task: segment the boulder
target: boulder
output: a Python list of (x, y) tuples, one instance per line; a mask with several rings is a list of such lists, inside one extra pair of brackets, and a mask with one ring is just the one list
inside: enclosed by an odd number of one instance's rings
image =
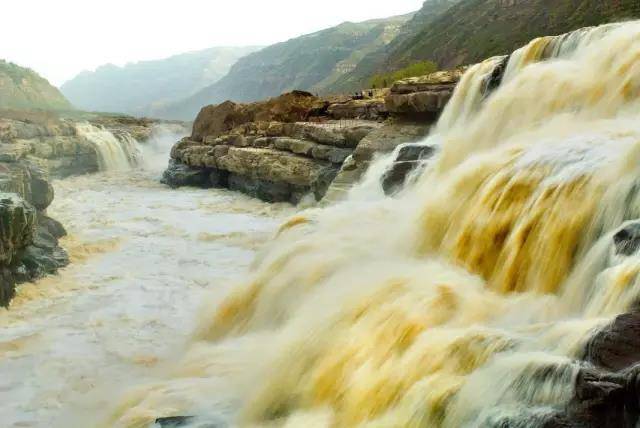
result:
[(432, 157), (435, 152), (435, 147), (417, 143), (407, 144), (399, 148), (398, 152), (394, 161), (390, 168), (384, 173), (381, 179), (381, 183), (385, 194), (390, 195), (395, 193), (404, 186), (409, 175), (418, 168), (423, 166), (426, 160)]
[(374, 130), (363, 138), (356, 148), (353, 155), (355, 161), (359, 163), (370, 161), (375, 154), (387, 153), (391, 152), (398, 146), (402, 144), (416, 142), (422, 139), (427, 135), (430, 128), (430, 124), (401, 121), (396, 120), (388, 123), (381, 127)]
[(218, 105), (210, 105), (202, 108), (195, 120), (191, 137), (192, 140), (199, 141), (203, 141), (205, 137), (216, 137), (228, 131), (241, 124), (251, 120), (249, 113), (243, 110), (242, 106), (231, 101), (227, 101)]
[(161, 182), (173, 188), (184, 187), (182, 186), (204, 187), (210, 187), (210, 171), (206, 168), (202, 168), (192, 167), (181, 163), (175, 160), (171, 160), (167, 169), (164, 173)]
[(612, 371), (618, 371), (626, 369), (636, 364), (640, 363), (640, 312), (635, 311), (618, 316), (615, 320), (605, 327), (597, 332), (587, 343), (583, 359), (588, 362), (598, 367)]
[(433, 121), (441, 113), (451, 97), (457, 84), (463, 75), (464, 69), (456, 69), (458, 70), (442, 71), (436, 72), (428, 75), (410, 78), (395, 82), (385, 100), (387, 110), (393, 115), (416, 116), (421, 116), (430, 117)]
[(19, 196), (13, 193), (0, 193), (0, 266), (7, 267), (13, 263), (17, 255), (33, 241), (37, 219), (36, 211), (34, 207)]
[(39, 225), (46, 229), (51, 235), (57, 239), (59, 239), (67, 235), (67, 232), (63, 225), (58, 221), (41, 213), (38, 213), (38, 221)]
[(340, 120), (343, 119), (359, 119), (376, 121), (385, 119), (389, 113), (384, 99), (380, 98), (373, 98), (375, 99), (351, 100), (340, 103), (331, 104), (328, 108), (327, 112), (331, 118)]
[(636, 253), (640, 247), (640, 222), (634, 221), (636, 222), (630, 222), (623, 226), (613, 237), (616, 254), (624, 256), (630, 256)]
[(199, 113), (194, 123), (191, 139), (201, 142), (208, 137), (217, 137), (228, 132), (233, 129), (249, 122), (281, 122), (288, 123), (307, 120), (311, 116), (321, 114), (329, 104), (307, 92), (299, 91), (294, 91), (268, 100), (249, 104), (237, 104), (231, 101), (227, 101), (221, 104), (206, 106)]

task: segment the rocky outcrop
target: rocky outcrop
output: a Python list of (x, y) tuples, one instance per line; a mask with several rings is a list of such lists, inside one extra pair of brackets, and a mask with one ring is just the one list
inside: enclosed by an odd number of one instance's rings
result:
[(410, 174), (419, 169), (423, 168), (426, 163), (434, 154), (436, 150), (435, 147), (423, 144), (415, 143), (410, 143), (400, 147), (393, 164), (383, 175), (381, 184), (386, 195), (391, 195), (403, 188)]
[(410, 78), (396, 82), (392, 86), (390, 92), (385, 98), (387, 108), (390, 113), (396, 115), (409, 116), (418, 118), (423, 117), (428, 120), (438, 116), (452, 96), (453, 92), (465, 69), (461, 68), (453, 71), (441, 71), (424, 76)]
[(98, 171), (99, 167), (98, 156), (95, 148), (89, 141), (77, 135), (73, 121), (61, 120), (44, 121), (39, 123), (29, 120), (20, 120), (0, 118), (0, 161), (9, 163), (28, 158), (36, 158), (41, 160), (52, 175), (62, 177)]
[(173, 128), (177, 134), (186, 128), (183, 122), (140, 119), (127, 116), (87, 114), (81, 114), (63, 118), (56, 114), (40, 112), (0, 111), (0, 162), (15, 162), (21, 159), (37, 159), (51, 176), (61, 178), (69, 176), (96, 172), (100, 170), (100, 162), (98, 150), (95, 144), (78, 131), (78, 125), (90, 124), (107, 130), (123, 141), (131, 137), (142, 143), (150, 138), (156, 125), (161, 123), (164, 128)]
[(246, 105), (229, 102), (203, 108), (195, 122), (192, 136), (177, 143), (171, 151), (172, 160), (163, 178), (163, 182), (173, 187), (192, 185), (200, 187), (224, 187), (242, 192), (270, 202), (283, 202), (298, 203), (305, 195), (309, 194), (320, 200), (345, 161), (365, 137), (383, 125), (375, 121), (356, 120), (342, 121), (333, 119), (327, 111), (335, 104), (303, 92), (297, 91), (265, 102)]
[[(458, 69), (395, 82), (390, 91), (376, 93), (370, 98), (357, 99), (341, 95), (323, 99), (298, 90), (263, 102), (248, 104), (238, 104), (231, 101), (204, 107), (195, 120), (191, 137), (178, 142), (172, 149), (170, 165), (162, 181), (173, 187), (192, 185), (203, 187), (226, 187), (244, 192), (268, 201), (283, 201), (298, 202), (302, 195), (312, 193), (319, 201), (325, 194), (328, 202), (342, 199), (349, 188), (364, 174), (375, 155), (393, 152), (399, 145), (416, 142), (424, 138), (450, 98), (464, 70)], [(383, 185), (387, 193), (393, 193), (402, 185), (411, 170), (423, 162), (424, 150), (416, 159), (398, 160), (398, 164), (385, 177)]]
[(45, 168), (34, 159), (4, 159), (0, 164), (0, 227), (0, 306), (7, 305), (13, 296), (15, 285), (22, 282), (33, 280), (54, 272), (68, 263), (67, 253), (58, 245), (58, 239), (66, 234), (61, 224), (46, 215), (46, 209), (53, 200), (54, 193)]

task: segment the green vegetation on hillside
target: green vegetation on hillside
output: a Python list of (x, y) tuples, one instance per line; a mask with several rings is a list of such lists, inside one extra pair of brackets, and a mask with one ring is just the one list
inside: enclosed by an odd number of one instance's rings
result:
[(562, 34), (582, 27), (598, 25), (619, 20), (640, 17), (640, 3), (636, 0), (538, 0), (516, 1), (494, 0), (465, 0), (451, 7), (443, 13), (431, 24), (396, 46), (385, 59), (385, 68), (392, 68), (423, 59), (435, 60), (442, 68), (451, 68), (459, 65), (474, 63), (495, 55), (507, 54), (538, 36)]
[(350, 91), (362, 88), (369, 83), (370, 75), (388, 73), (419, 61), (429, 60), (436, 62), (441, 70), (474, 63), (492, 56), (508, 54), (539, 36), (561, 34), (584, 27), (640, 17), (640, 1), (636, 0), (426, 0), (421, 10), (415, 14), (414, 18), (403, 26), (398, 37), (386, 46), (364, 58), (355, 70), (341, 77), (332, 87), (331, 91)]
[(394, 72), (374, 75), (369, 82), (369, 86), (372, 88), (385, 88), (391, 86), (396, 81), (412, 77), (427, 75), (432, 73), (438, 71), (438, 66), (434, 62), (428, 61), (420, 61)]
[(54, 110), (67, 110), (73, 108), (66, 98), (62, 95), (58, 89), (53, 86), (46, 80), (30, 69), (21, 67), (15, 64), (0, 59), (0, 109), (31, 109)]

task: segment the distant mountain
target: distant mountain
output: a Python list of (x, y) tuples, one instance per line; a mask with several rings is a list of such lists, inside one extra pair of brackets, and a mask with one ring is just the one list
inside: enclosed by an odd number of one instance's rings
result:
[[(434, 61), (444, 68), (473, 63), (495, 55), (507, 54), (536, 37), (561, 34), (583, 27), (596, 25), (620, 20), (640, 17), (640, 1), (636, 0), (459, 0), (456, 4), (449, 7), (433, 19), (412, 32), (413, 34), (394, 44), (383, 64), (386, 70), (398, 68), (413, 62), (426, 59)], [(423, 10), (432, 6), (434, 0), (425, 2)]]
[(30, 69), (21, 67), (15, 64), (0, 59), (0, 109), (34, 109), (57, 110), (67, 110), (72, 108), (69, 102), (56, 87), (52, 86), (48, 81)]
[(219, 103), (229, 99), (240, 102), (249, 102), (276, 96), (295, 89), (300, 89), (315, 92), (327, 92), (341, 76), (353, 70), (367, 55), (394, 40), (402, 27), (413, 15), (407, 15), (385, 19), (375, 20), (358, 23), (347, 22), (331, 28), (276, 44), (242, 58), (232, 67), (227, 76), (183, 101), (167, 107), (161, 116), (188, 119), (193, 119), (203, 105)]
[(129, 114), (154, 116), (157, 110), (170, 103), (189, 96), (222, 78), (237, 60), (246, 55), (259, 49), (258, 47), (217, 47), (209, 49), (182, 54), (159, 60), (136, 62), (120, 67), (111, 64), (102, 66), (93, 72), (85, 71), (61, 86), (61, 90), (76, 107), (91, 111), (120, 112)]
[(413, 15), (412, 19), (408, 20), (400, 29), (396, 37), (389, 43), (379, 47), (371, 52), (361, 60), (353, 71), (344, 74), (327, 88), (329, 92), (335, 93), (356, 91), (367, 87), (369, 80), (374, 74), (395, 71), (419, 60), (432, 60), (428, 58), (417, 58), (413, 61), (406, 61), (402, 63), (389, 63), (389, 58), (394, 56), (396, 52), (401, 51), (423, 32), (428, 29), (439, 19), (441, 15), (455, 5), (464, 0), (426, 0), (420, 10)]
[(398, 70), (419, 61), (429, 60), (436, 62), (442, 68), (453, 68), (461, 65), (474, 63), (495, 55), (507, 54), (538, 36), (562, 34), (582, 27), (596, 25), (620, 20), (640, 17), (640, 2), (636, 0), (427, 0), (420, 11), (402, 29), (399, 36), (391, 43), (364, 58), (354, 71), (343, 76), (331, 89), (337, 91), (365, 87), (371, 75)]

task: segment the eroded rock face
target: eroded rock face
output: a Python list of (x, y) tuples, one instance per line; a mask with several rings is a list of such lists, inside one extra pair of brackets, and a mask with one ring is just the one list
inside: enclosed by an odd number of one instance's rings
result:
[[(286, 94), (282, 100), (251, 104), (252, 113), (248, 115), (249, 107), (229, 102), (203, 109), (194, 127), (193, 135), (178, 142), (171, 150), (172, 160), (163, 178), (163, 182), (173, 187), (188, 185), (200, 187), (226, 187), (271, 202), (287, 201), (296, 204), (306, 195), (311, 195), (318, 200), (322, 198), (344, 162), (367, 135), (382, 126), (379, 122), (354, 120), (347, 122), (330, 120), (326, 118), (318, 122), (266, 121), (255, 118), (278, 118), (290, 120), (317, 114), (319, 110), (311, 112), (308, 108), (317, 104), (317, 99), (309, 94)], [(294, 99), (294, 105), (287, 107), (282, 104), (284, 99)], [(299, 100), (305, 100), (302, 104), (307, 110), (301, 109)]]
[(391, 114), (430, 118), (431, 119), (436, 118), (442, 111), (451, 97), (455, 88), (465, 69), (459, 69), (450, 71), (440, 71), (429, 75), (411, 78), (395, 82), (385, 100), (387, 109)]
[(212, 105), (204, 107), (197, 116), (193, 125), (192, 140), (202, 142), (207, 137), (216, 137), (224, 134), (241, 125), (251, 122), (279, 122), (288, 123), (308, 120), (312, 116), (318, 116), (328, 107), (329, 103), (306, 92), (300, 91), (294, 91), (266, 101), (248, 104), (238, 104), (228, 101), (218, 105)]
[(210, 172), (204, 168), (191, 167), (171, 159), (169, 166), (165, 171), (161, 180), (161, 182), (175, 188), (186, 186), (200, 187), (205, 188), (210, 187), (209, 178)]
[(417, 169), (422, 167), (428, 159), (432, 157), (435, 152), (435, 148), (431, 146), (417, 143), (403, 145), (399, 150), (395, 160), (390, 169), (385, 172), (382, 178), (382, 186), (385, 194), (390, 195), (395, 193), (402, 188), (405, 184), (409, 175)]
[[(58, 239), (66, 234), (63, 225), (45, 215), (46, 210), (53, 200), (54, 191), (49, 179), (46, 159), (36, 156), (43, 153), (43, 142), (50, 141), (52, 137), (43, 136), (52, 129), (25, 123), (8, 126), (6, 121), (0, 120), (2, 124), (3, 140), (0, 145), (0, 306), (7, 306), (14, 294), (15, 284), (36, 279), (44, 275), (55, 272), (69, 262), (67, 254), (58, 244)], [(15, 137), (33, 137), (29, 139), (9, 139)]]
[(55, 176), (62, 177), (98, 171), (99, 167), (97, 152), (94, 146), (87, 140), (77, 135), (74, 122), (65, 120), (51, 120), (38, 124), (12, 119), (0, 118), (0, 162), (17, 162), (28, 158), (39, 160), (42, 167)]
[(16, 194), (4, 192), (0, 194), (0, 226), (0, 265), (8, 266), (14, 263), (19, 253), (27, 247), (33, 240), (37, 218), (36, 210), (27, 202)]

